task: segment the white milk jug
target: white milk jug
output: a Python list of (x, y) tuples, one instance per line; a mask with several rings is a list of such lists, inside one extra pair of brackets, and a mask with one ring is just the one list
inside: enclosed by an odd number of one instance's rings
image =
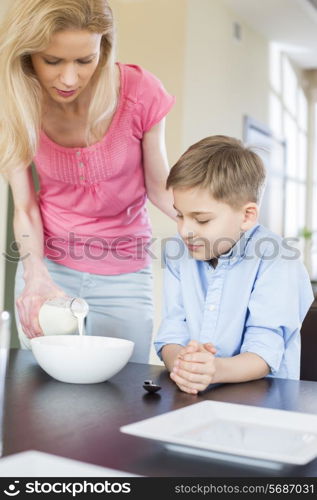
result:
[(79, 330), (79, 334), (84, 335), (84, 320), (88, 313), (89, 307), (87, 303), (84, 299), (71, 297), (57, 297), (46, 301), (42, 306), (39, 313), (39, 322), (45, 336), (46, 335), (60, 335), (72, 334)]

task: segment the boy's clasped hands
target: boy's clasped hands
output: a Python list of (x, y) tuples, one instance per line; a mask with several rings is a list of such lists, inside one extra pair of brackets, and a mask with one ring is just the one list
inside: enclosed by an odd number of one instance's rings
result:
[(215, 358), (216, 350), (212, 343), (208, 343), (202, 344), (192, 339), (187, 345), (181, 349), (176, 358), (170, 374), (171, 379), (175, 382), (180, 389), (185, 392), (191, 394), (195, 394), (206, 389), (213, 381), (216, 373)]

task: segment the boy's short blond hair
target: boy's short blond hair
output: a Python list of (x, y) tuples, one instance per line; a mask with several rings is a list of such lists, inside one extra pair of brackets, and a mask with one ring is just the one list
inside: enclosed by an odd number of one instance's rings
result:
[(235, 208), (239, 208), (249, 202), (260, 203), (261, 196), (265, 181), (265, 167), (260, 157), (253, 151), (237, 139), (220, 135), (216, 135), (205, 138), (191, 146), (180, 158), (170, 171), (166, 185), (167, 189), (171, 188), (178, 189), (202, 188), (209, 189), (213, 197), (218, 201), (222, 201)]

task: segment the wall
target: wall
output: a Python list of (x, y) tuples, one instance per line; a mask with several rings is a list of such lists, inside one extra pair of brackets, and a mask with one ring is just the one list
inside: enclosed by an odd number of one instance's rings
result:
[(310, 274), (316, 283), (317, 265), (317, 214), (316, 210), (317, 204), (317, 174), (316, 170), (317, 162), (317, 69), (305, 71), (306, 83), (308, 89), (309, 103), (309, 120), (308, 153), (308, 166), (307, 189), (307, 228), (312, 231), (312, 240), (308, 242), (305, 249), (306, 251), (305, 259), (306, 265)]
[[(220, 0), (188, 0), (187, 23), (187, 38), (185, 55), (184, 96), (184, 116), (182, 140), (183, 149), (192, 143), (208, 135), (219, 134), (231, 135), (242, 138), (243, 115), (247, 114), (268, 125), (269, 80), (269, 42), (259, 35), (238, 19), (236, 15), (225, 7)], [(233, 37), (233, 24), (237, 20), (242, 28), (242, 40), (238, 43)]]

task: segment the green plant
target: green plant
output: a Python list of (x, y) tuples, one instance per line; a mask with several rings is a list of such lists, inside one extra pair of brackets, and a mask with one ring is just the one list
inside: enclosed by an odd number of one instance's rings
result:
[(313, 233), (311, 230), (306, 227), (304, 227), (299, 230), (298, 236), (304, 238), (305, 240), (309, 240), (312, 239)]

